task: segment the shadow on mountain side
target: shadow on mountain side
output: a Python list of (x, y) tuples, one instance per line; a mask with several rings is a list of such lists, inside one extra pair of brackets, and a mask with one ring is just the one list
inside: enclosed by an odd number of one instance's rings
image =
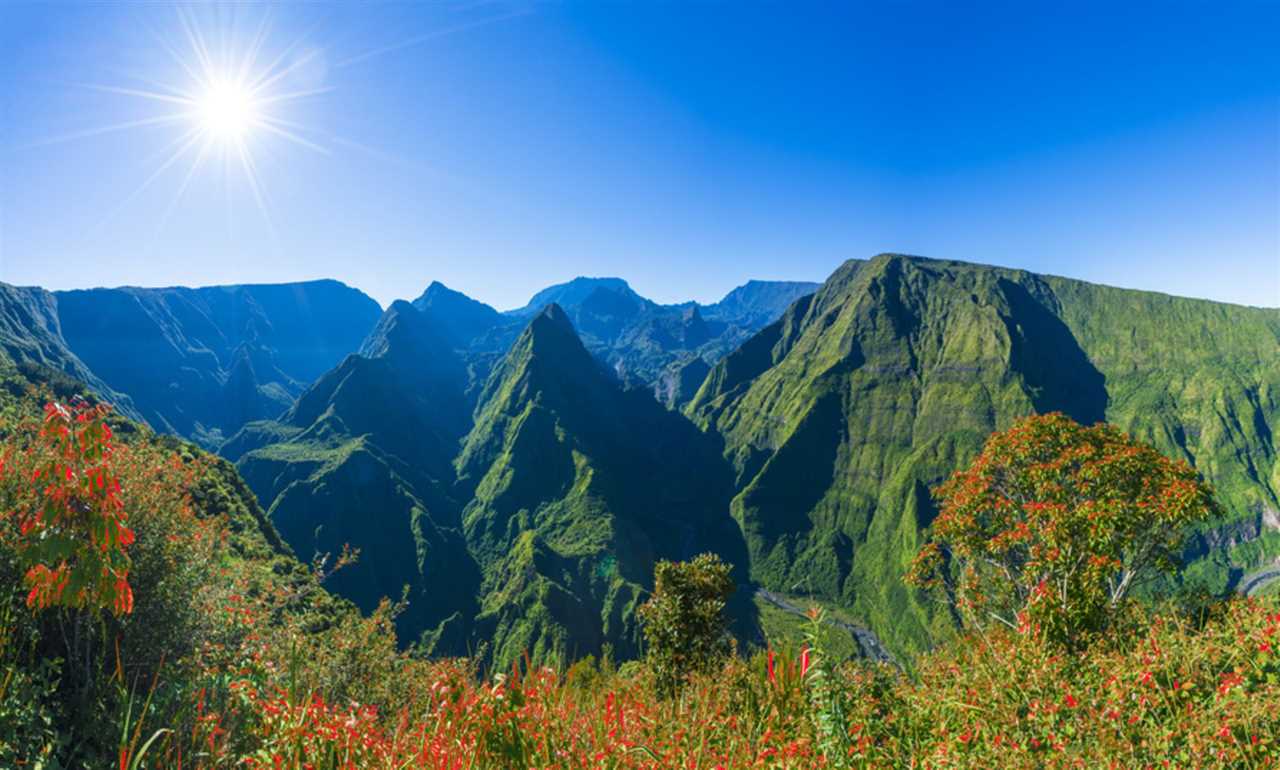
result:
[(703, 552), (714, 552), (730, 565), (737, 589), (727, 602), (726, 611), (731, 620), (731, 632), (741, 645), (760, 644), (759, 613), (754, 600), (755, 586), (749, 576), (749, 556), (745, 538), (739, 525), (730, 515), (730, 501), (734, 493), (734, 476), (732, 468), (723, 454), (723, 437), (713, 432), (702, 432), (685, 414), (660, 408), (648, 393), (636, 390), (627, 392), (628, 398), (635, 400), (637, 412), (644, 415), (644, 423), (657, 439), (654, 446), (657, 456), (664, 459), (665, 473), (678, 476), (658, 481), (666, 494), (680, 494), (680, 490), (698, 490), (697, 500), (668, 499), (658, 501), (659, 511), (688, 511), (690, 503), (708, 505), (714, 509), (689, 516), (682, 522), (668, 522), (666, 526), (679, 526), (683, 531), (676, 551), (670, 558), (688, 560)]
[(1063, 321), (1033, 297), (1024, 286), (1001, 277), (1000, 286), (1011, 307), (1011, 318), (1006, 320), (1012, 341), (1012, 367), (1022, 374), (1031, 392), (1030, 396), (1037, 413), (1061, 411), (1083, 425), (1090, 425), (1104, 420), (1108, 400), (1104, 376), (1091, 362)]
[(770, 455), (760, 471), (742, 494), (742, 507), (757, 510), (754, 523), (758, 530), (753, 533), (772, 543), (785, 536), (801, 536), (813, 527), (807, 514), (815, 509), (830, 487), (837, 471), (838, 454), (846, 428), (840, 393), (832, 390), (814, 401), (808, 412), (784, 443)]

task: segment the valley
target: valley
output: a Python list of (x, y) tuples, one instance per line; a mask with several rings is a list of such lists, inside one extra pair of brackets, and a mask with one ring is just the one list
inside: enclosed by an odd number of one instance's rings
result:
[(114, 402), (121, 413), (201, 444), (233, 462), (299, 559), (354, 547), (361, 558), (332, 579), (330, 587), (369, 613), (383, 597), (408, 599), (396, 623), (402, 639), (436, 655), (475, 653), (497, 665), (528, 652), (535, 659), (571, 659), (609, 649), (626, 659), (641, 649), (635, 609), (649, 590), (654, 561), (714, 551), (733, 565), (740, 589), (731, 609), (741, 642), (760, 638), (758, 595), (788, 614), (796, 608), (768, 599), (797, 589), (859, 621), (848, 629), (874, 657), (910, 655), (951, 634), (952, 622), (901, 581), (934, 514), (929, 489), (974, 456), (986, 436), (1027, 414), (1061, 411), (1085, 424), (1104, 419), (1199, 469), (1214, 484), (1228, 515), (1195, 539), (1179, 581), (1217, 594), (1262, 588), (1274, 577), (1267, 566), (1280, 552), (1280, 532), (1259, 523), (1280, 507), (1280, 465), (1272, 433), (1280, 420), (1280, 312), (1115, 288), (1001, 268), (889, 254), (846, 262), (822, 284), (750, 281), (715, 304), (660, 305), (637, 294), (622, 280), (581, 278), (540, 291), (523, 307), (505, 313), (434, 282), (416, 299), (383, 309), (357, 290), (335, 282), (197, 289), (106, 289), (56, 293), (5, 287), (4, 351), (14, 364), (50, 366)]

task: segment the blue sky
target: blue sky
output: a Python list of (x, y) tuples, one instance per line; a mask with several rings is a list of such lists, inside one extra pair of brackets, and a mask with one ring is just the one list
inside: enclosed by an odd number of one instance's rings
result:
[[(479, 3), (174, 7), (160, 4), (0, 4), (0, 281), (60, 288), (105, 285), (196, 285), (335, 277), (382, 301), (416, 296), (433, 279), (503, 308), (521, 305), (537, 288), (578, 275), (621, 275), (639, 292), (662, 301), (711, 300), (750, 278), (821, 280), (844, 259), (895, 251), (1013, 266), (1105, 283), (1259, 305), (1280, 305), (1280, 3), (1049, 4), (1045, 3)], [(187, 86), (185, 19), (214, 54), (245, 49), (259, 28), (267, 29), (258, 63), (281, 59), (280, 93), (316, 92), (271, 107), (309, 147), (266, 131), (245, 131), (263, 203), (226, 145), (215, 145), (194, 172), (195, 147), (142, 187), (170, 155), (163, 150), (191, 127), (181, 122), (94, 133), (105, 127), (154, 119), (172, 106), (125, 92)]]

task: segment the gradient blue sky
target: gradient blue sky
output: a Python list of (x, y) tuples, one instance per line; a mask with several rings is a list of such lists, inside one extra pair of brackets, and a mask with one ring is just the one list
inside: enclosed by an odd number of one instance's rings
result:
[(135, 195), (164, 158), (156, 153), (180, 132), (173, 126), (151, 126), (57, 140), (166, 112), (163, 104), (85, 85), (144, 89), (187, 79), (161, 40), (189, 56), (176, 7), (159, 4), (0, 4), (0, 281), (60, 288), (106, 285), (196, 285), (335, 277), (382, 301), (416, 296), (433, 279), (503, 308), (521, 305), (537, 288), (578, 275), (619, 275), (657, 301), (712, 300), (749, 278), (821, 280), (844, 259), (895, 251), (1013, 266), (1111, 284), (1267, 306), (1280, 304), (1280, 3), (1053, 3), (704, 4), (474, 2), (454, 4), (203, 6), (186, 10), (210, 41), (245, 42), (260, 21), (270, 22), (263, 55), (315, 53), (288, 78), (290, 89), (328, 89), (280, 108), (323, 153), (265, 134), (248, 137), (267, 201), (263, 216), (241, 172), (207, 162), (176, 197), (192, 163), (184, 157)]

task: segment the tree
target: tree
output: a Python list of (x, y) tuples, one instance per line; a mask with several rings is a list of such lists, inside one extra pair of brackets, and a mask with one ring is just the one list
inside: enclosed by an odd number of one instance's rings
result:
[(646, 658), (657, 678), (659, 689), (668, 694), (678, 690), (691, 674), (712, 669), (728, 655), (731, 649), (725, 605), (735, 589), (730, 567), (714, 554), (702, 554), (687, 562), (660, 561), (656, 566), (654, 592), (647, 602), (638, 609), (647, 643)]
[(1190, 526), (1221, 513), (1210, 488), (1186, 462), (1173, 460), (1104, 423), (1085, 428), (1060, 413), (1025, 418), (1007, 430), (991, 435), (978, 458), (933, 491), (940, 503), (940, 513), (932, 526), (932, 540), (919, 552), (908, 579), (920, 586), (943, 588), (965, 622), (979, 630), (995, 622), (1069, 646), (1080, 646), (1113, 623), (1137, 584), (1149, 576), (1174, 570)]

